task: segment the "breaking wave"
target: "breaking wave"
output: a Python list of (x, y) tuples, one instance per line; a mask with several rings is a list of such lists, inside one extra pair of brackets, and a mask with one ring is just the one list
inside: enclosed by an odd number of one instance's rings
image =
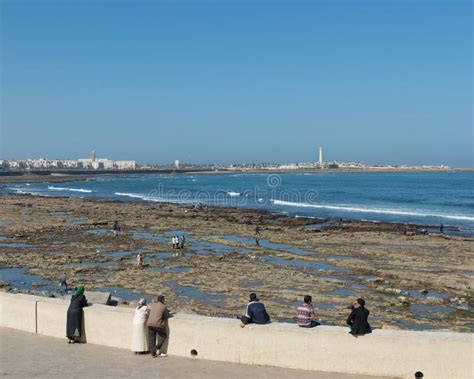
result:
[(241, 193), (237, 192), (230, 191), (226, 193), (228, 194), (227, 195), (231, 196), (232, 197), (236, 197), (241, 196)]
[(359, 207), (353, 207), (342, 205), (331, 205), (308, 203), (304, 203), (285, 201), (272, 199), (271, 202), (275, 205), (280, 205), (296, 207), (302, 207), (324, 209), (336, 210), (350, 212), (368, 213), (387, 214), (404, 216), (427, 217), (436, 217), (457, 220), (474, 221), (474, 217), (470, 216), (454, 214), (432, 213), (424, 213), (416, 211), (412, 211), (395, 209), (373, 208)]
[(86, 193), (91, 193), (94, 191), (85, 189), (79, 188), (80, 189), (75, 188), (61, 187), (48, 186), (49, 191), (50, 190), (63, 191), (77, 192)]

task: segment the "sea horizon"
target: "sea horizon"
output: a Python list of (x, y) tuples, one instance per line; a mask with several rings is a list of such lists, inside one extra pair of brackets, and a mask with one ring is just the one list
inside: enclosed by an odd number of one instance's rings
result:
[(348, 176), (348, 172), (312, 173), (248, 173), (242, 172), (213, 174), (199, 173), (100, 176), (92, 178), (64, 183), (5, 183), (2, 193), (30, 194), (40, 196), (60, 196), (127, 201), (131, 202), (142, 201), (154, 203), (173, 203), (185, 205), (201, 205), (265, 210), (278, 212), (294, 217), (307, 217), (331, 219), (338, 218), (382, 222), (415, 224), (436, 227), (442, 224), (457, 234), (474, 234), (474, 198), (470, 190), (474, 183), (474, 173), (467, 171), (425, 172), (378, 172), (376, 176), (369, 172), (358, 172)]

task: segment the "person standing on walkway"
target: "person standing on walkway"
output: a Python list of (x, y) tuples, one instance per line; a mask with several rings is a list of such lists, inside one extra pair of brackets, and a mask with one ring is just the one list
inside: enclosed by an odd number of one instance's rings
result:
[[(162, 295), (158, 295), (157, 302), (148, 305), (149, 315), (147, 323), (149, 342), (149, 351), (152, 358), (156, 358), (158, 356), (166, 358), (167, 354), (161, 351), (162, 347), (168, 336), (167, 327), (168, 329), (168, 324), (169, 312), (167, 308), (164, 304), (166, 298)], [(155, 343), (158, 335), (158, 344)]]
[(76, 293), (72, 296), (70, 304), (67, 312), (67, 316), (66, 335), (68, 339), (68, 343), (74, 343), (78, 342), (83, 335), (82, 325), (83, 317), (83, 308), (87, 306), (87, 300), (84, 294), (85, 289), (84, 286), (79, 286), (76, 291)]
[(136, 308), (134, 317), (133, 321), (132, 338), (132, 345), (131, 350), (136, 354), (142, 353), (148, 351), (147, 330), (148, 309), (146, 305), (146, 299), (140, 299)]

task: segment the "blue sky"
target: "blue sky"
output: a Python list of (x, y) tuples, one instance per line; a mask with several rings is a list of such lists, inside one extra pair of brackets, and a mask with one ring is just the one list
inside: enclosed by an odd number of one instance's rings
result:
[(460, 0), (288, 1), (121, 1), (1, 0), (1, 28), (2, 56), (0, 159), (20, 159), (31, 157), (66, 158), (88, 157), (94, 147), (100, 157), (166, 163), (179, 159), (190, 162), (269, 162), (310, 161), (317, 159), (317, 146), (323, 145), (327, 160), (355, 160), (380, 163), (437, 164), (466, 167), (473, 167), (472, 80), (472, 2)]

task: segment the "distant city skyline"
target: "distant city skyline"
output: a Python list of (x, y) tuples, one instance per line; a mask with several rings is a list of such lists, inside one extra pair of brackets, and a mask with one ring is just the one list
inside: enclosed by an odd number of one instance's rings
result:
[[(329, 161), (324, 159), (323, 147), (319, 146), (317, 150), (318, 157), (314, 160), (302, 161), (294, 161), (280, 162), (272, 161), (250, 162), (233, 162), (229, 163), (207, 162), (203, 163), (193, 162), (181, 162), (179, 159), (172, 162), (138, 162), (134, 160), (112, 160), (106, 157), (97, 156), (96, 149), (92, 150), (89, 158), (71, 158), (64, 159), (44, 157), (29, 157), (24, 159), (14, 160), (0, 160), (0, 170), (2, 167), (2, 162), (9, 162), (15, 165), (9, 169), (18, 169), (18, 162), (30, 162), (31, 168), (50, 168), (50, 166), (54, 168), (90, 168), (96, 169), (100, 168), (105, 169), (119, 168), (130, 169), (135, 169), (135, 166), (145, 167), (149, 165), (153, 165), (174, 166), (178, 168), (183, 165), (209, 165), (228, 166), (251, 165), (282, 165), (286, 167), (297, 165), (304, 165), (313, 164), (316, 166), (329, 168), (332, 163), (343, 164), (351, 164), (355, 163), (369, 166), (374, 165), (401, 167), (402, 166), (427, 166), (450, 167), (447, 165), (441, 164), (437, 165), (423, 164), (418, 164), (408, 165), (395, 162), (383, 164), (379, 164), (375, 162), (366, 162), (354, 160), (344, 161), (336, 159)], [(61, 167), (55, 165), (60, 162)], [(78, 162), (81, 167), (77, 166)]]
[(29, 158), (74, 159), (89, 157), (94, 148), (98, 157), (114, 160), (135, 160), (141, 163), (173, 164), (174, 160), (199, 164), (209, 163), (298, 162), (318, 161), (319, 146), (324, 147), (324, 161), (356, 161), (376, 164), (474, 166), (472, 108), (472, 2), (467, 0), (418, 2), (388, 0), (384, 1), (244, 2), (170, 2), (166, 1), (106, 2), (59, 2), (21, 0), (1, 2), (1, 62), (0, 159), (25, 159)]

